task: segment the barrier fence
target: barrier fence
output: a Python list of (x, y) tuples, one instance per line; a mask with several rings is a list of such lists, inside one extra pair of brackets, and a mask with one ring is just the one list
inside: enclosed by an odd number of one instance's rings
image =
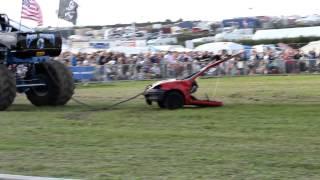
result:
[[(106, 81), (129, 80), (161, 79), (185, 77), (200, 70), (200, 69), (205, 66), (210, 62), (193, 62), (191, 63), (161, 64), (116, 64), (114, 65), (106, 64), (102, 66), (76, 66), (70, 67), (73, 73), (75, 81)], [(228, 61), (219, 65), (219, 66), (208, 71), (206, 76), (230, 76), (253, 75), (278, 74), (283, 74), (314, 73), (320, 72), (320, 67), (319, 60), (315, 59), (303, 60), (294, 60), (286, 61), (279, 59), (267, 62), (262, 60), (256, 61)]]

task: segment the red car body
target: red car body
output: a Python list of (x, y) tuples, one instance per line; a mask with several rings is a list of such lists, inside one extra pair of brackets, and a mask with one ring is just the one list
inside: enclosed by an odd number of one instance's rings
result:
[(196, 99), (192, 94), (197, 90), (198, 86), (196, 82), (197, 78), (204, 75), (209, 69), (213, 68), (239, 54), (235, 54), (237, 55), (225, 57), (217, 56), (215, 61), (209, 64), (203, 68), (198, 72), (185, 78), (180, 80), (178, 79), (171, 79), (157, 82), (147, 87), (144, 94), (147, 103), (150, 105), (156, 101), (161, 108), (173, 109), (177, 109), (182, 107), (185, 105), (192, 105), (204, 107), (206, 106), (213, 107), (223, 106), (223, 103), (219, 101), (201, 100)]

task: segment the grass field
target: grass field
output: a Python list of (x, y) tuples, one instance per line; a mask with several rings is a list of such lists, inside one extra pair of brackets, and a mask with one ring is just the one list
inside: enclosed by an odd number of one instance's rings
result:
[[(8, 111), (0, 113), (0, 173), (90, 179), (254, 179), (320, 179), (320, 76), (309, 76), (249, 77), (240, 77), (200, 80), (198, 96), (203, 97), (207, 94), (225, 102), (225, 106), (220, 108), (196, 108), (188, 107), (184, 109), (173, 111), (163, 110), (155, 106), (147, 106), (142, 97), (118, 107), (111, 111), (91, 112), (86, 112), (87, 107), (71, 102), (66, 107), (52, 108), (47, 107), (39, 108), (33, 106), (21, 95), (17, 98), (15, 103)], [(152, 82), (125, 82), (100, 85), (80, 86), (76, 91), (75, 97), (97, 107), (103, 107), (141, 92), (147, 84)]]

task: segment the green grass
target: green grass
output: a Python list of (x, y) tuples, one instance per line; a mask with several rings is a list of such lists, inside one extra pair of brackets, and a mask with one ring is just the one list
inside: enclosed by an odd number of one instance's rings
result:
[[(200, 80), (198, 96), (203, 97), (207, 94), (225, 102), (225, 106), (220, 108), (195, 108), (189, 107), (175, 111), (162, 110), (155, 106), (147, 106), (142, 97), (118, 107), (111, 111), (93, 112), (85, 112), (86, 107), (71, 102), (67, 107), (51, 108), (47, 107), (39, 108), (33, 106), (28, 103), (24, 96), (20, 95), (13, 106), (8, 111), (0, 113), (0, 173), (90, 179), (252, 179), (320, 179), (320, 76), (281, 76), (279, 77), (243, 77)], [(94, 85), (78, 87), (75, 97), (97, 107), (106, 106), (134, 95), (143, 90), (145, 86), (152, 82), (145, 81), (141, 82), (124, 82), (105, 85)]]

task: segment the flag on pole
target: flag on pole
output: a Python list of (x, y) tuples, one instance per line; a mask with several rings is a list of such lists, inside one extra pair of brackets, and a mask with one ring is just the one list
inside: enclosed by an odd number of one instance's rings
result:
[(22, 5), (21, 18), (32, 20), (37, 22), (39, 27), (40, 26), (43, 24), (43, 19), (42, 12), (39, 5), (36, 1), (37, 0), (22, 0)]
[(60, 4), (58, 14), (58, 18), (60, 18), (73, 23), (75, 25), (76, 25), (77, 17), (77, 12), (78, 4), (73, 0), (60, 0)]

